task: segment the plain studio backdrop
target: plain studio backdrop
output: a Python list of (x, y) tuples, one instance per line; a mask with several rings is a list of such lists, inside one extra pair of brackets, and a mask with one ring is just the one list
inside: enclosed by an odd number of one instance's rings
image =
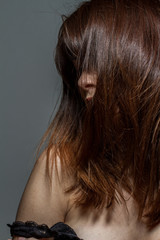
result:
[(53, 56), (55, 49), (59, 28), (62, 22), (61, 15), (71, 13), (77, 6), (82, 1), (78, 0), (0, 0), (0, 93), (0, 147), (0, 158), (1, 162), (0, 169), (0, 240), (6, 240), (10, 237), (9, 229), (5, 224), (12, 223), (15, 219), (16, 213), (21, 196), (32, 168), (35, 162), (35, 151), (40, 139), (44, 133), (54, 115), (53, 111), (56, 103), (61, 94), (61, 90), (62, 84), (61, 79), (56, 70), (54, 63)]

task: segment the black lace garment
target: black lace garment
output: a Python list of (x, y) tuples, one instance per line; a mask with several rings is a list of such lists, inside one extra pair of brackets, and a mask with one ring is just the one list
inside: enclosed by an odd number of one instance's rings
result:
[(23, 222), (19, 221), (15, 221), (12, 225), (8, 224), (7, 224), (10, 228), (10, 232), (12, 237), (17, 236), (28, 238), (32, 238), (31, 237), (39, 239), (44, 238), (49, 238), (53, 237), (54, 240), (83, 240), (79, 238), (78, 237), (73, 229), (69, 226), (68, 225), (61, 222), (59, 222), (55, 224), (50, 228), (46, 225), (45, 224), (39, 225), (35, 222), (31, 221)]

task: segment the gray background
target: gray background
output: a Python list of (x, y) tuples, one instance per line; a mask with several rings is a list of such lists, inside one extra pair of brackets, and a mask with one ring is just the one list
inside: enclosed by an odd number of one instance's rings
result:
[(35, 161), (35, 150), (41, 138), (48, 126), (50, 119), (54, 115), (53, 110), (61, 89), (61, 80), (56, 70), (53, 59), (53, 54), (56, 44), (58, 31), (62, 22), (61, 18), (61, 14), (66, 14), (72, 12), (81, 1), (79, 0), (0, 0), (0, 158), (1, 162), (0, 167), (0, 240), (7, 240), (9, 237), (9, 230), (6, 224), (14, 221), (18, 205), (26, 183)]

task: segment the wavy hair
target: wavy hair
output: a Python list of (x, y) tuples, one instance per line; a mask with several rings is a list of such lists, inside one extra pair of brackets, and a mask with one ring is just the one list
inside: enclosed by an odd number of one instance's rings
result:
[[(42, 143), (49, 136), (47, 148), (48, 153), (54, 146), (54, 153), (59, 155), (64, 171), (72, 173), (75, 180), (69, 190), (75, 192), (75, 204), (84, 206), (101, 207), (105, 205), (109, 208), (114, 202), (124, 198), (121, 190), (123, 189), (133, 196), (138, 205), (139, 213), (139, 218), (145, 217), (148, 227), (152, 228), (160, 222), (160, 1), (152, 0), (92, 0), (90, 1), (82, 2), (74, 12), (68, 16), (63, 16), (63, 22), (59, 32), (55, 58), (56, 67), (63, 80), (63, 94), (61, 103), (58, 111), (42, 139)], [(86, 105), (80, 94), (78, 86), (78, 80), (82, 72), (93, 72), (97, 72), (97, 84), (95, 96), (91, 102)]]

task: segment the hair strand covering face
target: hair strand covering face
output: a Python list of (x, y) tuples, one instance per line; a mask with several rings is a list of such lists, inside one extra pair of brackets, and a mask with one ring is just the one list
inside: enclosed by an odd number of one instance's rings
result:
[[(60, 157), (62, 163), (63, 171), (73, 175), (75, 180), (69, 190), (75, 192), (75, 205), (86, 207), (98, 207), (109, 206), (124, 199), (121, 189), (123, 189), (133, 196), (138, 205), (139, 211), (139, 218), (146, 217), (146, 223), (149, 228), (156, 226), (160, 221), (160, 94), (160, 2), (155, 0), (92, 0), (80, 4), (76, 11), (68, 16), (63, 16), (63, 23), (59, 32), (55, 58), (56, 67), (63, 80), (63, 95), (59, 110), (42, 139), (41, 145), (49, 137), (47, 146), (48, 156), (51, 149), (54, 148), (55, 155)], [(82, 100), (78, 87), (78, 80), (82, 72), (93, 72), (97, 72), (97, 87), (93, 101), (87, 104)]]

